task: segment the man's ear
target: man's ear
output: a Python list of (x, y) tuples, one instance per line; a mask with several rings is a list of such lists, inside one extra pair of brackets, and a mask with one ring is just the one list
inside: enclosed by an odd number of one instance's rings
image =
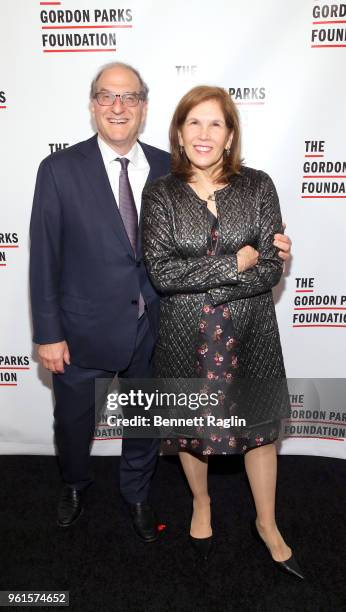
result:
[(143, 101), (143, 106), (142, 117), (141, 124), (142, 126), (145, 122), (147, 117), (148, 107), (148, 102), (146, 101), (144, 103)]

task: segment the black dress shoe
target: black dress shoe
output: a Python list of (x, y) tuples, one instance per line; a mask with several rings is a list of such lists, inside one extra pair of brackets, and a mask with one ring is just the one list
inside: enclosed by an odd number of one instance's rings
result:
[(129, 507), (133, 526), (136, 533), (144, 542), (153, 542), (157, 540), (159, 536), (159, 532), (157, 526), (157, 520), (154, 512), (149, 504), (145, 503), (138, 503), (134, 504), (130, 504)]
[(213, 535), (206, 538), (196, 538), (190, 535), (189, 538), (190, 538), (190, 542), (195, 553), (199, 560), (201, 560), (205, 562), (209, 560), (213, 549)]
[(82, 503), (82, 499), (83, 491), (77, 489), (73, 487), (65, 486), (63, 489), (59, 502), (58, 507), (58, 518), (57, 522), (60, 527), (68, 527), (77, 521), (82, 512), (83, 508)]
[[(276, 568), (285, 573), (293, 575), (299, 579), (304, 580), (305, 578), (293, 554), (287, 560), (283, 561), (277, 561), (273, 559), (271, 555), (270, 555), (273, 562)], [(252, 534), (256, 540), (263, 544), (270, 554), (270, 552), (267, 546), (264, 541), (259, 534), (255, 520), (251, 524), (251, 528)]]

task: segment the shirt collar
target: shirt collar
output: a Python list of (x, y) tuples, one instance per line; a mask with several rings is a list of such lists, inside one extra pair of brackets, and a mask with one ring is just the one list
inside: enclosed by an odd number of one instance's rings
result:
[(141, 168), (149, 166), (143, 151), (137, 140), (130, 150), (126, 155), (120, 155), (105, 142), (99, 134), (98, 135), (97, 140), (102, 156), (104, 162), (106, 166), (116, 160), (117, 157), (126, 157), (135, 168)]

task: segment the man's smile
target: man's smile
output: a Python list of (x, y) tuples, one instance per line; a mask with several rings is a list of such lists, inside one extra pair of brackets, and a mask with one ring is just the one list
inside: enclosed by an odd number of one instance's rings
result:
[(110, 118), (108, 118), (108, 121), (113, 124), (124, 124), (128, 122), (128, 119), (124, 118), (120, 119)]

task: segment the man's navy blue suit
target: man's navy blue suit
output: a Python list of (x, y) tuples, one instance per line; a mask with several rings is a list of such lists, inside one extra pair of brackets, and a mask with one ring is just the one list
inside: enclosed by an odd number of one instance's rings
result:
[[(150, 362), (159, 323), (159, 299), (151, 284), (142, 261), (140, 239), (135, 257), (113, 195), (96, 136), (48, 157), (41, 163), (38, 173), (31, 222), (31, 245), (30, 274), (34, 343), (47, 344), (66, 340), (71, 355), (71, 365), (65, 365), (65, 374), (53, 374), (56, 404), (55, 409), (55, 433), (63, 479), (69, 485), (82, 489), (90, 483), (89, 468), (89, 449), (95, 425), (94, 400), (94, 382), (96, 378), (112, 378), (116, 372), (121, 376), (142, 378), (150, 376)], [(124, 440), (120, 474), (121, 491), (128, 502), (134, 503), (146, 500), (158, 450), (158, 440), (129, 440)], [(140, 143), (150, 167), (147, 183), (170, 172), (170, 155), (165, 151)], [(138, 302), (140, 291), (148, 308), (142, 318), (138, 321)]]

